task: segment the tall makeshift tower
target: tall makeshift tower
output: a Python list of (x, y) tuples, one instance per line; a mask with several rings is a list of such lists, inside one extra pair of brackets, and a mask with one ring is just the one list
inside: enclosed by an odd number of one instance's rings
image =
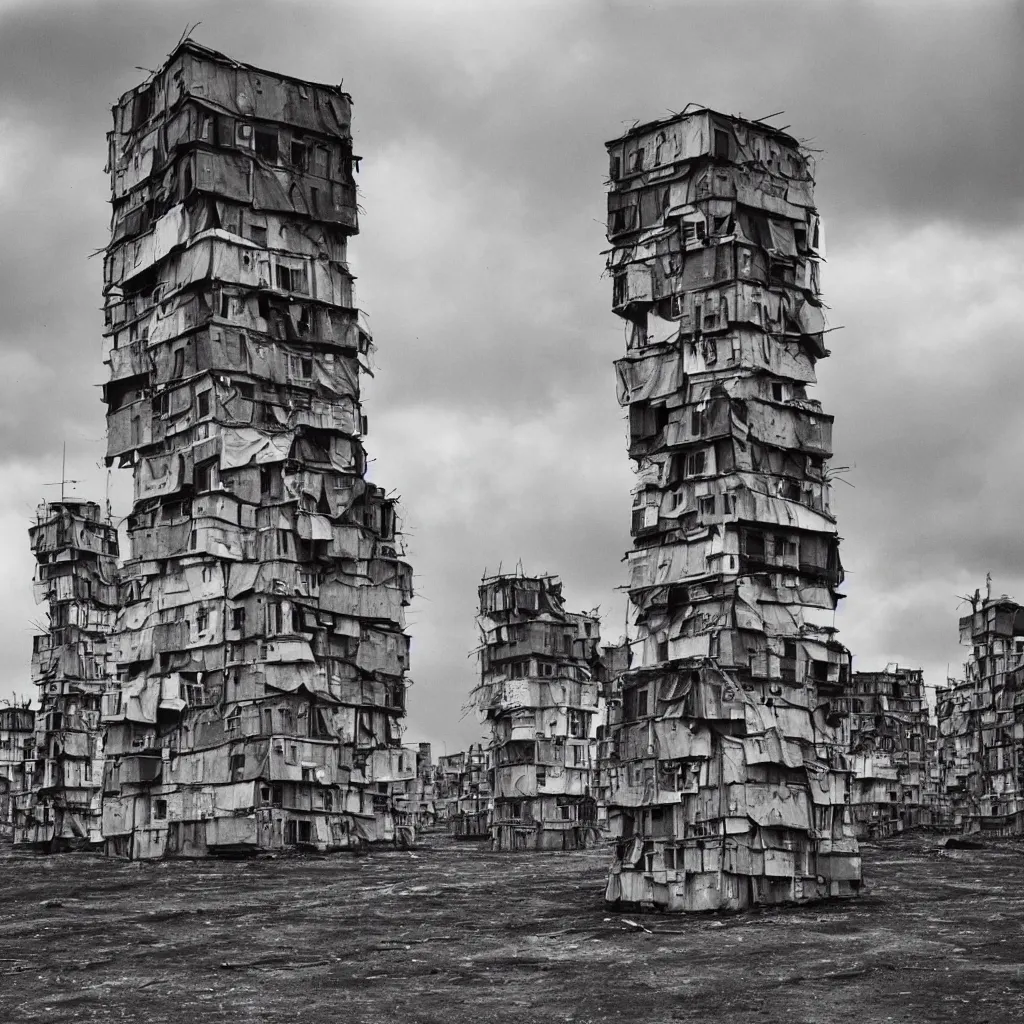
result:
[(859, 886), (861, 863), (850, 823), (843, 703), (850, 681), (850, 654), (835, 638), (833, 620), (842, 574), (827, 471), (833, 419), (805, 394), (817, 360), (827, 355), (819, 291), (822, 229), (814, 207), (811, 161), (792, 137), (764, 125), (700, 108), (635, 128), (610, 144), (609, 238), (614, 310), (626, 322), (627, 356), (617, 363), (620, 402), (629, 408), (629, 455), (637, 463), (629, 592), (637, 630), (633, 667), (621, 679), (621, 706), (612, 711), (609, 780), (609, 823), (620, 839), (606, 898), (686, 911), (805, 899), (851, 892)]
[(477, 706), (490, 722), (493, 808), (491, 834), (496, 849), (575, 849), (586, 845), (597, 830), (596, 773), (597, 730), (605, 706), (595, 672), (600, 654), (599, 618), (565, 611), (560, 578), (553, 576), (530, 577), (509, 574), (483, 578), (479, 588), (479, 610), (481, 682), (475, 693)]
[(859, 839), (886, 837), (911, 828), (936, 824), (931, 819), (931, 811), (936, 793), (932, 786), (929, 758), (929, 712), (922, 670), (890, 665), (880, 672), (854, 672), (850, 700), (850, 745), (852, 770), (851, 807), (854, 830)]
[(109, 145), (113, 216), (104, 269), (109, 358), (107, 462), (132, 467), (135, 486), (117, 640), (119, 684), (106, 698), (107, 754), (103, 827), (109, 853), (140, 857), (306, 846), (331, 848), (392, 835), (391, 785), (415, 776), (415, 767), (399, 748), (409, 654), (403, 609), (412, 596), (411, 569), (403, 560), (394, 499), (366, 479), (358, 374), (372, 344), (359, 322), (345, 247), (357, 224), (349, 96), (340, 89), (262, 71), (185, 40), (150, 79), (117, 102)]
[(34, 587), (37, 602), (44, 603), (50, 627), (33, 638), (32, 677), (38, 688), (40, 706), (35, 716), (34, 759), (26, 763), (20, 791), (15, 793), (14, 843), (56, 850), (101, 843), (101, 788), (104, 754), (100, 722), (101, 700), (115, 673), (107, 643), (117, 615), (118, 592), (117, 579), (118, 540), (115, 526), (101, 518), (101, 508), (94, 502), (64, 499), (38, 506), (35, 524), (29, 530), (31, 546), (37, 563)]
[(984, 596), (978, 590), (970, 599), (972, 611), (959, 619), (959, 641), (970, 649), (962, 680), (947, 679), (947, 686), (936, 689), (937, 723), (938, 814), (941, 823), (969, 832), (981, 830), (989, 834), (1019, 834), (1024, 832), (1024, 729), (1024, 607), (1008, 595), (993, 596), (990, 578)]

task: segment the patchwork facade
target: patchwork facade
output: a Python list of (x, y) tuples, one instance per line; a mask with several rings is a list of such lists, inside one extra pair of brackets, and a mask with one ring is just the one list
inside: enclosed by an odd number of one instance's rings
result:
[(19, 794), (25, 791), (24, 776), (26, 767), (31, 771), (34, 766), (35, 713), (29, 706), (0, 706), (0, 841), (9, 842), (13, 840), (16, 802)]
[(1006, 594), (996, 598), (976, 592), (971, 601), (972, 613), (959, 619), (960, 642), (971, 649), (963, 678), (937, 690), (939, 793), (945, 823), (967, 832), (982, 830), (1000, 835), (1024, 832), (1024, 609)]
[(44, 604), (50, 628), (33, 638), (32, 679), (38, 688), (39, 708), (35, 715), (31, 760), (26, 760), (15, 795), (14, 843), (53, 851), (101, 843), (101, 790), (104, 756), (100, 719), (102, 695), (113, 680), (114, 669), (109, 644), (117, 613), (118, 594), (117, 577), (118, 544), (116, 528), (101, 516), (100, 506), (92, 502), (68, 499), (40, 506), (29, 534), (37, 564), (34, 588), (37, 601)]
[(466, 751), (439, 757), (435, 777), (438, 809), (454, 838), (470, 840), (487, 840), (491, 838), (490, 825), (492, 804), (490, 751), (481, 744), (471, 744)]
[(850, 707), (851, 757), (854, 774), (851, 793), (853, 821), (858, 838), (881, 838), (914, 827), (933, 824), (929, 791), (932, 784), (929, 759), (929, 715), (922, 670), (894, 666), (882, 672), (854, 672)]
[(302, 847), (332, 848), (393, 837), (393, 792), (415, 777), (415, 764), (400, 748), (409, 640), (402, 627), (413, 584), (398, 530), (395, 499), (367, 480), (359, 376), (372, 345), (354, 303), (346, 241), (358, 230), (349, 96), (340, 89), (265, 72), (185, 40), (152, 78), (117, 101), (109, 143), (113, 230), (104, 265), (107, 356), (108, 463), (133, 469), (135, 503), (127, 524), (131, 550), (121, 573), (121, 608), (112, 645), (119, 681), (102, 697), (105, 732), (103, 835), (108, 853), (144, 858)]
[(860, 884), (861, 864), (850, 816), (847, 718), (843, 704), (850, 687), (850, 654), (836, 638), (833, 617), (843, 576), (828, 476), (832, 420), (808, 394), (817, 361), (827, 355), (819, 281), (824, 235), (814, 203), (812, 161), (793, 138), (764, 124), (701, 109), (642, 125), (610, 143), (609, 231), (613, 309), (625, 326), (627, 353), (617, 364), (620, 403), (628, 408), (629, 455), (636, 462), (629, 592), (636, 623), (632, 668), (621, 679), (621, 704), (609, 710), (609, 824), (619, 840), (607, 887), (608, 901), (683, 911), (729, 908), (854, 893)]
[(599, 662), (599, 621), (597, 616), (565, 612), (561, 581), (555, 576), (532, 577), (501, 575), (484, 579), (479, 587), (479, 610), (481, 683), (476, 691), (476, 704), (491, 726), (492, 837), (496, 849), (576, 849), (597, 836), (596, 766), (597, 730), (602, 720), (604, 703), (595, 670)]

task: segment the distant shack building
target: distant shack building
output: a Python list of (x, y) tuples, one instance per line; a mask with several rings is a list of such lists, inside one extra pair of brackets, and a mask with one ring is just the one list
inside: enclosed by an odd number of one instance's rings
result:
[(601, 685), (594, 676), (599, 657), (599, 618), (565, 611), (561, 581), (555, 576), (500, 575), (483, 579), (479, 589), (480, 664), (481, 678), (475, 701), (491, 726), (492, 836), (496, 850), (577, 849), (595, 838), (597, 828), (596, 773), (597, 731), (603, 710)]
[(104, 695), (103, 840), (108, 854), (144, 859), (306, 848), (331, 849), (394, 837), (394, 797), (415, 775), (415, 759), (401, 750), (409, 644), (403, 612), (412, 597), (412, 571), (404, 560), (395, 499), (367, 478), (359, 378), (372, 344), (356, 309), (346, 243), (358, 229), (349, 97), (343, 90), (257, 69), (185, 39), (156, 73), (116, 102), (108, 141), (113, 225), (104, 264), (107, 359), (107, 463), (132, 468), (135, 490), (113, 653), (118, 679)]
[(851, 807), (857, 838), (884, 838), (911, 828), (932, 824), (929, 790), (931, 785), (929, 758), (929, 713), (922, 670), (892, 666), (881, 672), (854, 672), (850, 703), (850, 752), (854, 775), (851, 790)]
[(437, 815), (436, 806), (436, 795), (433, 776), (434, 771), (429, 743), (420, 743), (416, 748), (404, 747), (403, 767), (409, 765), (414, 766), (415, 774), (406, 780), (401, 788), (397, 783), (393, 786), (395, 818), (397, 824), (417, 829), (434, 823)]
[(959, 619), (960, 642), (971, 650), (964, 667), (964, 678), (937, 690), (939, 791), (947, 824), (966, 832), (983, 831), (995, 834), (1018, 834), (1024, 831), (1024, 608), (1008, 596), (982, 598), (977, 591), (972, 600), (972, 613)]
[(25, 792), (24, 778), (26, 767), (31, 771), (34, 765), (35, 712), (29, 706), (2, 706), (0, 710), (0, 841), (13, 842), (17, 794)]
[(457, 839), (472, 840), (489, 840), (492, 804), (490, 752), (481, 744), (471, 744), (466, 751), (439, 757), (435, 776), (439, 810), (452, 836)]
[(33, 637), (32, 678), (38, 689), (39, 708), (35, 715), (31, 760), (25, 762), (15, 802), (14, 844), (52, 851), (102, 844), (101, 794), (104, 758), (103, 736), (100, 725), (102, 694), (114, 683), (115, 669), (109, 645), (118, 610), (117, 528), (101, 515), (100, 507), (94, 502), (67, 499), (38, 506), (35, 524), (28, 531), (36, 562), (35, 595), (48, 618), (49, 629)]
[(829, 483), (832, 419), (809, 394), (818, 360), (828, 355), (819, 279), (825, 239), (814, 201), (813, 161), (794, 138), (765, 124), (690, 106), (684, 113), (635, 127), (609, 144), (608, 218), (613, 308), (625, 327), (626, 356), (616, 363), (620, 403), (628, 409), (629, 456), (636, 463), (629, 592), (636, 628), (632, 665), (621, 679), (621, 703), (609, 711), (609, 824), (619, 843), (606, 894), (611, 903), (648, 904), (670, 911), (729, 909), (855, 893), (860, 885), (861, 862), (850, 816), (844, 701), (850, 689), (850, 652), (837, 640), (833, 619), (843, 575)]

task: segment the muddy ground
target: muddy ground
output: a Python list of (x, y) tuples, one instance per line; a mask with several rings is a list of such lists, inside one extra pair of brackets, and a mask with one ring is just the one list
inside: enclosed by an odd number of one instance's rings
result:
[[(1000, 1022), (1024, 1019), (1024, 843), (991, 841), (983, 850), (944, 850), (942, 836), (923, 834), (864, 848), (869, 894), (855, 901), (731, 916), (609, 915), (602, 903), (605, 850), (568, 854), (498, 854), (436, 834), (413, 852), (247, 862), (128, 864), (81, 854), (39, 858), (0, 853), (0, 1021), (276, 1022), (515, 1022), (693, 1021), (720, 1024), (759, 1022)], [(642, 922), (652, 933), (631, 930), (624, 919)]]

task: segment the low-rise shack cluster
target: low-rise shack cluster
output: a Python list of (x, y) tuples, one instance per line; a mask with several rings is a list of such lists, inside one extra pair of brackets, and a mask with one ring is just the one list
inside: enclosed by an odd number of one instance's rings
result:
[(609, 144), (608, 231), (614, 310), (624, 322), (627, 353), (617, 364), (620, 403), (627, 407), (629, 456), (636, 462), (629, 595), (635, 619), (634, 666), (622, 678), (621, 703), (610, 709), (609, 823), (620, 844), (607, 889), (607, 900), (679, 910), (729, 908), (852, 893), (860, 886), (860, 860), (849, 811), (850, 770), (844, 699), (850, 687), (850, 652), (836, 639), (833, 618), (843, 576), (828, 474), (832, 420), (808, 394), (817, 360), (828, 355), (818, 277), (825, 243), (813, 197), (813, 161), (791, 136), (763, 124), (699, 108), (635, 128)]

